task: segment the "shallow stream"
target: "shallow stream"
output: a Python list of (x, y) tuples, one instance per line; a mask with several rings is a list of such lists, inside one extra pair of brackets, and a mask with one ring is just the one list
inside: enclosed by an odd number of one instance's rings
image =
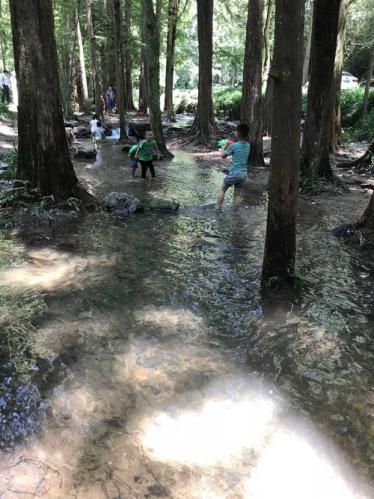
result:
[(154, 195), (176, 198), (181, 204), (179, 215), (149, 213), (120, 218), (99, 211), (55, 228), (49, 240), (28, 231), (0, 238), (0, 314), (6, 327), (1, 336), (0, 420), (2, 459), (0, 466), (0, 497), (105, 498), (122, 497), (340, 499), (373, 496), (370, 481), (374, 457), (373, 335), (374, 327), (374, 264), (370, 254), (349, 247), (330, 235), (330, 229), (341, 221), (338, 214), (301, 201), (298, 271), (300, 290), (292, 303), (275, 292), (271, 300), (262, 298), (259, 285), (263, 250), (267, 196), (263, 189), (266, 172), (260, 169), (250, 177), (239, 212), (232, 211), (229, 195), (223, 214), (217, 215), (212, 207), (223, 176), (214, 165), (218, 158), (178, 151), (172, 162), (156, 164), (157, 180), (131, 179), (125, 153), (115, 144), (103, 144), (95, 163), (78, 164), (77, 171), (84, 184), (99, 198), (112, 191), (127, 191), (142, 199)]

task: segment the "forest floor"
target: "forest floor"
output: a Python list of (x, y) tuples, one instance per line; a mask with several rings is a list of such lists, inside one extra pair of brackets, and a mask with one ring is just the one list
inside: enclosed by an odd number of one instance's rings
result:
[[(275, 292), (270, 300), (261, 296), (260, 277), (266, 219), (268, 167), (252, 171), (243, 193), (243, 204), (237, 214), (232, 209), (230, 192), (222, 215), (214, 213), (214, 201), (222, 179), (222, 161), (217, 151), (174, 149), (175, 159), (156, 163), (157, 180), (131, 179), (126, 153), (116, 144), (107, 140), (99, 147), (96, 161), (75, 162), (76, 171), (83, 185), (99, 199), (113, 191), (126, 191), (142, 199), (156, 195), (181, 201), (179, 215), (148, 213), (121, 218), (99, 210), (62, 219), (35, 213), (25, 223), (0, 232), (0, 375), (1, 446), (0, 465), (0, 499), (31, 497), (103, 499), (169, 497), (178, 498), (331, 499), (372, 498), (373, 429), (374, 403), (372, 396), (374, 273), (372, 249), (351, 245), (332, 236), (331, 230), (341, 223), (357, 221), (369, 201), (370, 189), (355, 181), (347, 193), (338, 185), (321, 185), (318, 192), (300, 197), (297, 269), (299, 287), (292, 302)], [(5, 143), (14, 138), (14, 128), (2, 122), (0, 132)]]

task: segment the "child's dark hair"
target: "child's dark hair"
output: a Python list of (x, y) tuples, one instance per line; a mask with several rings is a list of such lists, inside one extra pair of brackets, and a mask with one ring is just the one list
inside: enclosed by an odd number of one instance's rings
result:
[(94, 114), (92, 119), (94, 119), (98, 120), (98, 118), (97, 114)]
[(249, 134), (249, 126), (246, 124), (239, 124), (237, 127), (237, 131), (239, 136), (243, 138), (247, 138)]

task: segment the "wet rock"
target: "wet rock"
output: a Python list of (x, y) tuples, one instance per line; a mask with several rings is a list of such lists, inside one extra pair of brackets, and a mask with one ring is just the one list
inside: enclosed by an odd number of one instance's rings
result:
[(80, 145), (76, 145), (78, 146), (74, 146), (73, 151), (74, 149), (74, 157), (77, 159), (95, 159), (98, 152), (94, 149), (89, 149), (84, 147)]
[(158, 211), (165, 212), (169, 213), (178, 211), (179, 207), (179, 202), (174, 199), (163, 198), (159, 197), (153, 197), (143, 201), (144, 206), (147, 210), (154, 211)]
[(104, 198), (102, 202), (105, 208), (112, 212), (126, 216), (132, 213), (141, 211), (143, 207), (140, 200), (134, 196), (125, 192), (112, 192)]

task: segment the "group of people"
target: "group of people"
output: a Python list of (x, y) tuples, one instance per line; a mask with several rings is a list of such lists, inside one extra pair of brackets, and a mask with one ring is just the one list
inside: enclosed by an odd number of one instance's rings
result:
[[(238, 124), (236, 132), (236, 141), (226, 141), (221, 144), (221, 154), (222, 158), (232, 157), (231, 165), (225, 177), (217, 199), (216, 211), (221, 212), (226, 192), (230, 187), (234, 187), (234, 207), (238, 208), (240, 203), (241, 193), (241, 189), (246, 182), (247, 172), (247, 167), (250, 153), (249, 132), (249, 126), (246, 124)], [(150, 171), (152, 179), (156, 177), (153, 161), (155, 158), (160, 159), (160, 152), (152, 131), (147, 131), (144, 139), (133, 145), (130, 149), (128, 155), (131, 168), (131, 174), (134, 178), (139, 162), (141, 166), (141, 174), (143, 179), (146, 179), (148, 170)], [(90, 122), (90, 130), (94, 144), (103, 137), (104, 130), (98, 117), (95, 114)]]
[[(217, 199), (216, 211), (221, 212), (226, 192), (230, 187), (234, 187), (234, 208), (239, 208), (241, 197), (241, 189), (245, 184), (247, 176), (247, 167), (250, 153), (249, 132), (249, 126), (246, 124), (238, 124), (236, 132), (236, 141), (227, 141), (221, 149), (221, 154), (222, 158), (232, 157), (231, 165), (225, 177)], [(142, 179), (147, 178), (147, 171), (150, 170), (152, 178), (155, 178), (155, 171), (153, 161), (154, 157), (160, 158), (160, 153), (156, 142), (151, 131), (146, 132), (146, 138), (130, 148), (129, 155), (129, 159), (132, 170), (132, 177), (134, 177), (138, 166), (139, 161), (142, 169)]]

